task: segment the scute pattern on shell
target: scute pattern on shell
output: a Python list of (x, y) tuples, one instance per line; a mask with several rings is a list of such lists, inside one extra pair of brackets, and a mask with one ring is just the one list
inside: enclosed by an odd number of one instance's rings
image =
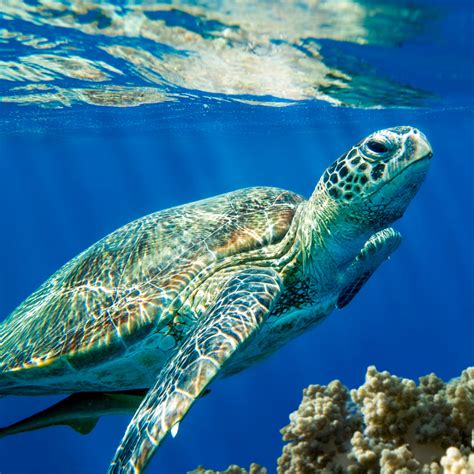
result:
[(106, 346), (107, 352), (98, 357), (116, 357), (139, 338), (143, 338), (157, 326), (176, 323), (176, 315), (192, 288), (214, 270), (235, 256), (276, 244), (283, 239), (294, 216), (297, 207), (304, 200), (299, 195), (279, 189), (259, 187), (244, 189), (212, 198), (155, 213), (132, 222), (105, 237), (66, 264), (18, 307), (0, 327), (0, 345), (3, 357), (0, 361), (0, 373), (49, 365), (60, 357), (62, 364), (77, 366), (82, 357)]

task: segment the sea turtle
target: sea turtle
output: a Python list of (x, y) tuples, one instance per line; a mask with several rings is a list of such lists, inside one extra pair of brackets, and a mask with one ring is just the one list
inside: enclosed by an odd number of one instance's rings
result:
[(216, 376), (230, 375), (249, 366), (324, 319), (335, 308), (347, 305), (365, 282), (400, 244), (400, 233), (386, 226), (401, 217), (425, 178), (433, 152), (425, 136), (415, 128), (404, 126), (378, 131), (368, 136), (335, 161), (324, 173), (308, 201), (294, 192), (268, 187), (248, 188), (152, 214), (137, 220), (108, 235), (63, 266), (17, 308), (0, 327), (0, 395), (26, 395), (56, 393), (128, 391), (149, 388), (133, 418), (109, 468), (109, 473), (136, 473), (142, 471), (167, 433), (175, 434), (180, 421)]

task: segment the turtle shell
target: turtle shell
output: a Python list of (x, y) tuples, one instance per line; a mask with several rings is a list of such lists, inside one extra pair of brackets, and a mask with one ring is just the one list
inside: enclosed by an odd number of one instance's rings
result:
[(116, 356), (158, 327), (173, 323), (173, 315), (183, 303), (187, 287), (195, 287), (225, 259), (276, 244), (284, 238), (298, 206), (303, 200), (301, 196), (281, 189), (260, 187), (241, 190), (155, 213), (132, 222), (105, 237), (63, 266), (17, 308), (0, 327), (0, 372), (10, 372), (48, 365), (59, 358), (67, 360), (69, 365), (80, 368), (81, 355), (98, 364), (102, 358)]

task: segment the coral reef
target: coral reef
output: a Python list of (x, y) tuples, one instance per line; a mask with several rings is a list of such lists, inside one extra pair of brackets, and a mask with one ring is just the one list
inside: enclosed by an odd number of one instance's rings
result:
[[(290, 415), (290, 424), (282, 430), (283, 438), (287, 442), (278, 461), (278, 473), (345, 472), (352, 474), (365, 473), (441, 473), (466, 474), (474, 471), (474, 457), (472, 453), (472, 433), (474, 426), (474, 368), (467, 368), (460, 377), (446, 384), (433, 374), (420, 378), (418, 386), (414, 381), (397, 377), (385, 372), (378, 372), (375, 367), (368, 367), (365, 383), (357, 389), (349, 391), (339, 382), (333, 382), (326, 387), (315, 385), (305, 389), (303, 399), (297, 411)], [(352, 403), (353, 414), (349, 409)]]
[(314, 473), (323, 468), (330, 472), (337, 472), (339, 468), (339, 454), (346, 452), (347, 446), (354, 432), (362, 428), (362, 418), (360, 414), (351, 412), (349, 402), (349, 390), (338, 381), (333, 381), (328, 386), (312, 385), (303, 390), (303, 398), (298, 410), (290, 414), (290, 424), (281, 430), (283, 436), (283, 440), (289, 442), (284, 447), (282, 455), (278, 461), (278, 472), (297, 472), (303, 474)]
[[(433, 474), (474, 474), (474, 367), (465, 369), (460, 376), (446, 384), (434, 374), (421, 377), (418, 386), (414, 381), (394, 376), (386, 372), (378, 372), (375, 367), (368, 367), (365, 383), (357, 389), (350, 390), (337, 380), (326, 386), (312, 385), (304, 389), (302, 401), (298, 409), (290, 415), (290, 424), (281, 430), (285, 444), (282, 454), (278, 460), (278, 474), (342, 473), (357, 474), (408, 474), (412, 473)], [(248, 473), (235, 466), (231, 466), (225, 473)], [(251, 474), (263, 472), (258, 465)], [(202, 471), (195, 472), (213, 474), (219, 471)]]
[(252, 463), (249, 470), (247, 470), (236, 465), (231, 465), (224, 471), (219, 471), (206, 469), (201, 466), (196, 469), (192, 471), (188, 472), (188, 474), (267, 474), (267, 469), (260, 466), (258, 464)]

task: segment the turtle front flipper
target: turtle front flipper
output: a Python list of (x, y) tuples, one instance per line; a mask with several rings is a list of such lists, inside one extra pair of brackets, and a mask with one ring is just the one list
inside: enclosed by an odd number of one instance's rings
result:
[(391, 228), (386, 228), (370, 237), (348, 270), (345, 280), (345, 285), (338, 298), (336, 306), (340, 309), (348, 305), (381, 264), (388, 259), (393, 252), (398, 248), (401, 242), (401, 237), (400, 233)]
[(192, 405), (218, 373), (224, 363), (234, 354), (237, 349), (257, 331), (265, 320), (281, 291), (281, 278), (272, 268), (252, 268), (241, 270), (228, 280), (214, 303), (198, 323), (192, 335), (166, 364), (160, 373), (156, 382), (142, 402), (130, 424), (109, 468), (109, 474), (139, 473), (145, 468), (159, 444), (170, 430), (175, 431), (180, 421), (186, 414)]

